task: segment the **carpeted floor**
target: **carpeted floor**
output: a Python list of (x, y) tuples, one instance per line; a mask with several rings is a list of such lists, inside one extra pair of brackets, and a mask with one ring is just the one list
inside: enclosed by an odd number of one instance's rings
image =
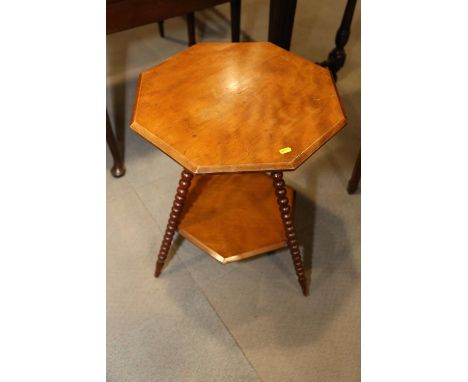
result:
[[(348, 59), (339, 76), (337, 85), (348, 117), (348, 126), (296, 171), (286, 174), (286, 181), (297, 190), (296, 223), (310, 279), (310, 296), (304, 299), (297, 282), (289, 252), (283, 250), (242, 262), (222, 265), (186, 240), (175, 239), (175, 251), (158, 281), (153, 277), (154, 263), (181, 169), (176, 163), (127, 128), (125, 132), (127, 175), (115, 180), (108, 172), (113, 162), (107, 149), (107, 372), (109, 381), (285, 381), (350, 382), (360, 380), (360, 188), (355, 195), (347, 195), (346, 187), (360, 144), (360, 7), (358, 2), (350, 40), (347, 46)], [(137, 74), (186, 47), (186, 28), (183, 18), (166, 20), (166, 39), (159, 38), (156, 24), (107, 36), (108, 106), (112, 120), (119, 126), (128, 126), (133, 102)], [(298, 2), (291, 51), (313, 61), (323, 61), (333, 45), (346, 0)], [(196, 13), (198, 41), (230, 41), (229, 4)], [(242, 40), (263, 41), (267, 37), (269, 0), (243, 0), (241, 26), (243, 33)]]

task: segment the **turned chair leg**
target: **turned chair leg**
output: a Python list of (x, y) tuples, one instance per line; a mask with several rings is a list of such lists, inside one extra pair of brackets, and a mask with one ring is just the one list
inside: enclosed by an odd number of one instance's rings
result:
[(241, 0), (231, 0), (230, 4), (231, 20), (231, 28), (232, 42), (239, 42), (240, 40), (240, 29), (241, 7)]
[(192, 46), (196, 43), (195, 38), (195, 17), (194, 12), (189, 12), (191, 13), (187, 13), (186, 18), (188, 34), (188, 46)]
[(351, 25), (356, 4), (356, 0), (347, 0), (347, 2), (341, 23), (338, 30), (336, 34), (335, 43), (335, 47), (329, 54), (327, 60), (319, 64), (325, 67), (328, 67), (336, 81), (337, 77), (337, 73), (343, 66), (345, 62), (346, 58), (346, 54), (344, 48), (348, 41), (350, 34), (351, 29)]
[(307, 286), (303, 264), (297, 239), (294, 225), (292, 217), (292, 211), (287, 196), (287, 192), (285, 187), (285, 183), (283, 179), (283, 173), (279, 171), (275, 171), (271, 173), (273, 179), (273, 183), (282, 220), (287, 242), (293, 261), (297, 277), (304, 296), (308, 296), (309, 292)]
[(353, 170), (352, 175), (348, 183), (347, 190), (348, 194), (352, 194), (356, 191), (360, 181), (361, 175), (361, 151), (359, 151), (359, 153), (356, 159)]
[(160, 37), (164, 38), (165, 37), (164, 28), (164, 21), (159, 21), (158, 24)]
[(112, 155), (114, 164), (111, 170), (111, 174), (116, 178), (121, 177), (125, 174), (125, 168), (121, 154), (117, 144), (117, 142), (113, 132), (108, 114), (106, 109), (106, 139), (107, 143)]
[(192, 173), (184, 169), (181, 174), (181, 176), (169, 218), (161, 246), (160, 248), (156, 265), (155, 276), (157, 278), (160, 274), (169, 251), (175, 232), (177, 229), (184, 206), (193, 175)]

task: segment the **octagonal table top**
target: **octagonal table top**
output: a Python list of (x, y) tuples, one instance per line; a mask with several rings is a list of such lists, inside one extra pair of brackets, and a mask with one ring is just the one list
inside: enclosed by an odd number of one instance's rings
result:
[(198, 43), (140, 74), (131, 124), (131, 128), (175, 160), (188, 170), (196, 174), (254, 171), (294, 170), (340, 130), (347, 123), (334, 82), (328, 70), (268, 42), (250, 42), (246, 43)]

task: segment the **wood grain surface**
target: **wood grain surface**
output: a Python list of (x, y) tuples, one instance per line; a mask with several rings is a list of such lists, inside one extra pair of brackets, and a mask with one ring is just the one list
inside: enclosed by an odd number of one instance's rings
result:
[(334, 135), (345, 125), (346, 119), (332, 78), (328, 70), (267, 42), (250, 43), (199, 43), (141, 74), (139, 82), (131, 125), (133, 129), (194, 174), (253, 171), (294, 170)]
[[(268, 175), (260, 173), (247, 174), (200, 175), (194, 176), (187, 197), (178, 228), (179, 233), (222, 263), (240, 260), (284, 247), (287, 243), (280, 212), (279, 212), (272, 179)], [(294, 189), (286, 187), (288, 200), (292, 201), (294, 197)]]

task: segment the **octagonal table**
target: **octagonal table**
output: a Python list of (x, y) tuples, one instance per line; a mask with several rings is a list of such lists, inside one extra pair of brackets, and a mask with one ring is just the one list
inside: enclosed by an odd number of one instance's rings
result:
[(283, 171), (296, 169), (345, 125), (346, 119), (331, 75), (328, 70), (267, 42), (252, 43), (200, 43), (141, 73), (138, 84), (131, 128), (179, 163), (183, 169), (156, 264), (155, 277), (160, 274), (176, 231), (222, 263), (241, 260), (288, 245), (303, 294), (308, 294), (302, 260), (293, 222), (293, 211), (290, 203), (294, 198), (294, 190), (284, 184)]

